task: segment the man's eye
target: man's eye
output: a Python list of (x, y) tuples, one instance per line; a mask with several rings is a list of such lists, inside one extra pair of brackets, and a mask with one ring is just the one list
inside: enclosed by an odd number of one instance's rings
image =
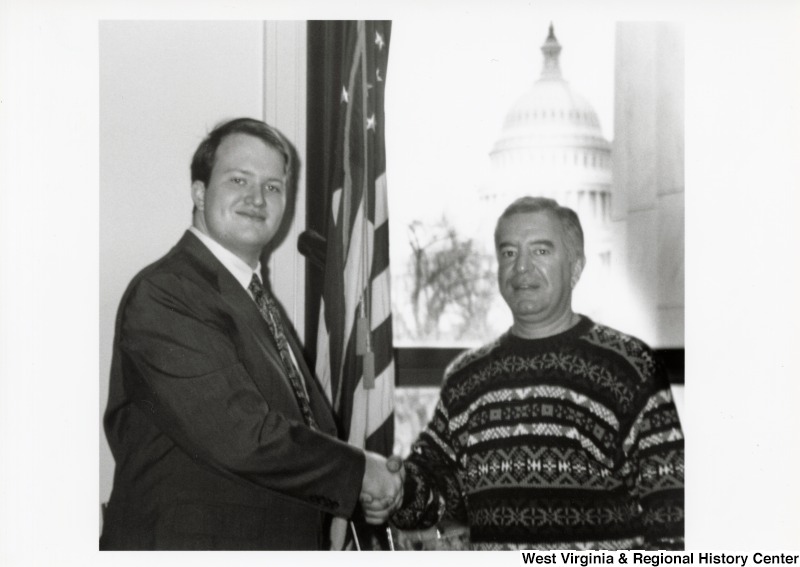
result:
[(238, 185), (244, 185), (246, 184), (246, 180), (244, 178), (238, 177), (234, 177), (233, 179), (232, 177), (232, 182)]
[(513, 258), (515, 255), (515, 251), (513, 250), (502, 250), (500, 255), (504, 258)]
[(550, 253), (550, 251), (548, 249), (544, 248), (538, 248), (534, 250), (534, 254), (539, 255), (546, 255)]
[(267, 190), (271, 192), (278, 192), (282, 191), (282, 186), (275, 184), (268, 184), (266, 187)]

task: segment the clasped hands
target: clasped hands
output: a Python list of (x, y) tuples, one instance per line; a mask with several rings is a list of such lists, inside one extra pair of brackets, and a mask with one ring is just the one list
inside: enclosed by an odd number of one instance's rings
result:
[(359, 499), (367, 523), (377, 525), (385, 523), (392, 512), (401, 505), (403, 497), (403, 485), (405, 474), (402, 461), (399, 457), (393, 456), (388, 459), (376, 453), (366, 451), (366, 465)]

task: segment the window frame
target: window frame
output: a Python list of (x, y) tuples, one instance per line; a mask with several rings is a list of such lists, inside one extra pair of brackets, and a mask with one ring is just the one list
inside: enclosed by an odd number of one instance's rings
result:
[[(332, 117), (338, 110), (338, 106), (332, 104), (325, 94), (339, 88), (334, 80), (336, 63), (329, 54), (337, 52), (333, 48), (341, 40), (324, 20), (309, 20), (307, 24), (307, 44), (306, 151), (306, 228), (323, 235), (327, 233), (328, 220), (319, 202), (325, 199), (325, 174), (332, 166), (332, 157), (324, 151), (324, 141), (333, 135), (329, 126)], [(395, 347), (393, 351), (395, 363), (395, 386), (399, 388), (428, 387), (440, 387), (446, 367), (464, 348), (416, 347)], [(324, 282), (323, 270), (306, 257), (305, 321), (304, 330), (305, 355), (312, 368), (316, 359), (316, 348), (320, 301)], [(655, 350), (657, 355), (666, 365), (670, 383), (676, 385), (684, 385), (684, 348), (660, 348)]]

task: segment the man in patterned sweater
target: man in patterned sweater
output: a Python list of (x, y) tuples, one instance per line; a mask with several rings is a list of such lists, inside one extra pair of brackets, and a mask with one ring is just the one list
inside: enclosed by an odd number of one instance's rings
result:
[(449, 365), (433, 419), (414, 445), (405, 465), (404, 501), (389, 519), (400, 529), (419, 529), (452, 520), (469, 526), (472, 549), (683, 549), (684, 511), (684, 440), (664, 368), (656, 361), (653, 351), (641, 341), (594, 322), (572, 311), (572, 293), (585, 263), (582, 231), (577, 214), (550, 199), (525, 197), (512, 203), (499, 218), (495, 233), (500, 292), (514, 315), (511, 330), (490, 344), (461, 355)]

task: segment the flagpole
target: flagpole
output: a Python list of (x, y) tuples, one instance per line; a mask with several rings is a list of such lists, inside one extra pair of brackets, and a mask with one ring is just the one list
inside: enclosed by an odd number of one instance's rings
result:
[(354, 540), (355, 545), (357, 551), (361, 551), (361, 548), (359, 540), (355, 526), (353, 522), (354, 521), (349, 521), (348, 523), (351, 529)]

